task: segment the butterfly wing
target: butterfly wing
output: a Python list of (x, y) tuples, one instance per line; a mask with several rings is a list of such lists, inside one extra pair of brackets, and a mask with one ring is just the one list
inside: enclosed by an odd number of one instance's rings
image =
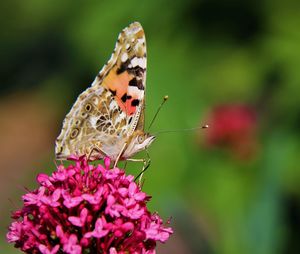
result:
[(144, 122), (144, 102), (146, 70), (146, 50), (145, 37), (143, 29), (139, 23), (135, 22), (123, 30), (120, 34), (117, 41), (115, 49), (110, 59), (97, 76), (91, 86), (79, 96), (64, 121), (62, 130), (56, 141), (56, 158), (64, 159), (73, 154), (81, 155), (85, 154), (89, 154), (92, 148), (100, 148), (103, 153), (98, 155), (101, 159), (105, 154), (113, 158), (118, 154), (125, 141), (132, 135), (136, 128), (143, 128)]
[(110, 60), (104, 70), (108, 66), (112, 65), (108, 72), (106, 71), (101, 72), (94, 82), (92, 86), (100, 84), (111, 92), (122, 112), (126, 114), (127, 122), (125, 128), (128, 135), (131, 135), (135, 129), (141, 114), (144, 108), (145, 84), (146, 74), (146, 45), (144, 31), (139, 23), (135, 22), (121, 32), (118, 38), (116, 49), (112, 56), (111, 60), (112, 64), (111, 65)]

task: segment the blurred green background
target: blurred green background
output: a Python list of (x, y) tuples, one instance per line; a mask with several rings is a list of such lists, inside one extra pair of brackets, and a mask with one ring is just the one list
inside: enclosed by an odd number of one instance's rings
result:
[[(208, 254), (263, 253), (300, 253), (300, 169), (297, 159), (300, 153), (299, 129), (300, 125), (300, 16), (300, 2), (296, 0), (245, 0), (217, 0), (107, 1), (50, 1), (29, 0), (25, 1), (1, 1), (0, 29), (1, 93), (0, 104), (1, 228), (1, 253), (20, 253), (5, 241), (5, 236), (10, 220), (10, 212), (21, 206), (21, 196), (25, 191), (25, 186), (31, 189), (36, 187), (35, 180), (37, 173), (54, 171), (54, 141), (60, 130), (63, 118), (80, 92), (87, 88), (112, 53), (118, 33), (131, 22), (138, 21), (143, 25), (146, 34), (148, 55), (146, 120), (148, 125), (164, 95), (169, 95), (169, 100), (162, 110), (152, 129), (153, 132), (194, 127), (209, 123), (210, 129), (185, 132), (161, 133), (149, 150), (152, 161), (151, 167), (145, 174), (144, 190), (153, 196), (150, 205), (151, 209), (158, 211), (166, 220), (170, 215), (175, 232), (167, 244), (158, 246), (158, 253), (197, 253)], [(130, 164), (130, 172), (137, 174), (139, 166)], [(245, 107), (251, 111), (252, 121), (245, 120), (249, 114)], [(243, 123), (236, 128), (231, 126), (234, 122)]]

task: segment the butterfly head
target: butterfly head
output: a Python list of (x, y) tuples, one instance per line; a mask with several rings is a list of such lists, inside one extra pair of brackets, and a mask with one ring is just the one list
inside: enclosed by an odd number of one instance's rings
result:
[(126, 158), (130, 157), (135, 154), (139, 152), (148, 148), (155, 139), (155, 136), (151, 135), (151, 134), (140, 131), (136, 131), (136, 133), (134, 133), (124, 153), (124, 157)]

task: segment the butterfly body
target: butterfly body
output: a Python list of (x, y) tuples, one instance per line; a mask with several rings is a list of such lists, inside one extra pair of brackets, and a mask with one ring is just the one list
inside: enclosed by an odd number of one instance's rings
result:
[(146, 65), (146, 48), (144, 32), (140, 24), (135, 22), (123, 30), (120, 34), (117, 41), (115, 49), (110, 59), (97, 76), (91, 86), (79, 96), (64, 121), (62, 130), (56, 141), (56, 148), (55, 150), (57, 159), (66, 159), (71, 155), (89, 155), (91, 159), (100, 159), (108, 156), (113, 160), (130, 158), (136, 153), (148, 147), (155, 138), (149, 134), (144, 132), (144, 115), (145, 93)]

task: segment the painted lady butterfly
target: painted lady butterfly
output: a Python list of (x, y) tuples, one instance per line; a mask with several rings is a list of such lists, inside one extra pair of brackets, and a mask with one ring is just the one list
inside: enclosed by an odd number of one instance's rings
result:
[(101, 159), (107, 156), (116, 162), (120, 159), (126, 160), (135, 154), (147, 148), (153, 141), (155, 137), (149, 134), (144, 132), (145, 85), (146, 73), (146, 45), (144, 32), (142, 27), (137, 21), (124, 29), (119, 36), (113, 53), (110, 59), (97, 76), (91, 86), (81, 94), (80, 94), (64, 121), (62, 130), (56, 141), (55, 155), (57, 159), (67, 159), (71, 154), (80, 155), (87, 155), (92, 160)]

